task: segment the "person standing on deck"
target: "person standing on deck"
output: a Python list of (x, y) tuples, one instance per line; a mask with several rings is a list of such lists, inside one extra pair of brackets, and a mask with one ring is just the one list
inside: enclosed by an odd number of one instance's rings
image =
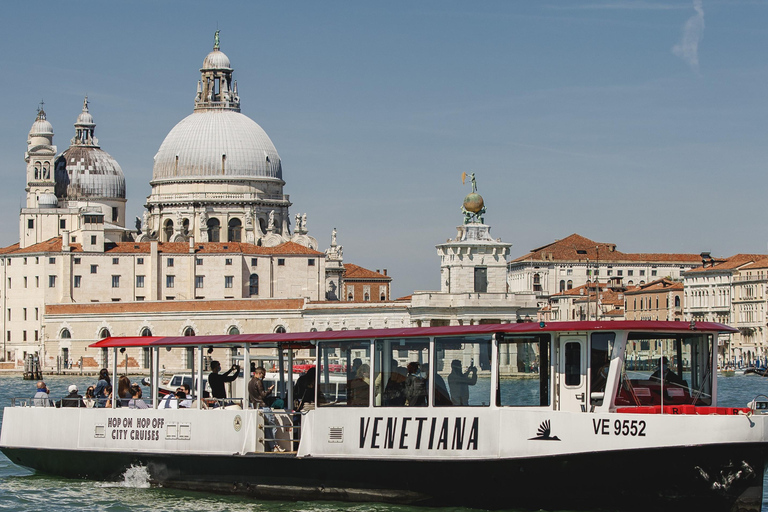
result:
[(225, 383), (231, 382), (235, 380), (239, 373), (239, 366), (234, 365), (226, 372), (220, 375), (221, 367), (219, 361), (212, 361), (210, 366), (212, 371), (209, 375), (208, 380), (213, 397), (217, 399), (225, 399), (227, 398), (226, 394)]

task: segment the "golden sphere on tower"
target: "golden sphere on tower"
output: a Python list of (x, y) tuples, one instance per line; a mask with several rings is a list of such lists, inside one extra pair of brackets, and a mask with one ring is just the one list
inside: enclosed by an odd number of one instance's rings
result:
[(473, 191), (464, 198), (463, 206), (466, 211), (476, 214), (482, 210), (484, 206), (484, 201), (481, 195)]

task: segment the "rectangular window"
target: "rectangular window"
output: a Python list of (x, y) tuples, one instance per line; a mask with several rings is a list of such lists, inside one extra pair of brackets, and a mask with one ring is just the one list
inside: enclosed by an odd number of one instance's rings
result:
[(29, 220), (28, 218), (28, 229), (33, 229), (34, 227), (34, 219), (30, 218)]
[[(319, 372), (319, 396), (324, 397), (317, 406), (368, 406), (370, 402), (370, 388), (369, 383), (373, 381), (370, 374), (371, 366), (370, 341), (359, 341), (321, 342), (319, 346), (322, 360), (328, 360), (329, 371)], [(297, 397), (300, 401), (303, 397)]]
[(374, 405), (390, 407), (416, 406), (425, 407), (429, 404), (428, 385), (429, 338), (393, 338), (393, 339), (375, 339), (374, 376)]
[(308, 266), (315, 266), (315, 260), (314, 258), (310, 258), (309, 260), (308, 258)]
[(645, 276), (645, 270), (640, 270), (639, 273), (640, 276)]
[[(471, 335), (452, 337), (440, 338), (436, 342), (435, 365), (430, 382), (434, 384), (435, 405), (472, 406), (489, 406), (491, 399), (491, 387), (490, 374), (491, 358), (491, 335)], [(450, 403), (446, 398), (446, 388), (449, 393)]]
[(652, 270), (651, 272), (651, 276), (653, 277), (657, 276), (657, 272), (656, 270)]
[(610, 276), (613, 274), (613, 270), (607, 270), (607, 275)]
[(483, 293), (487, 292), (487, 267), (474, 267), (474, 291), (479, 293)]
[(171, 275), (167, 275), (166, 278), (166, 288), (173, 288), (175, 283), (175, 276)]
[(81, 287), (81, 276), (79, 275), (75, 275), (73, 279), (73, 286), (74, 288), (78, 288)]
[(203, 259), (201, 258), (196, 258), (196, 265), (201, 266), (203, 265)]
[(564, 371), (565, 377), (564, 381), (566, 386), (579, 386), (581, 383), (581, 356), (582, 344), (579, 342), (566, 342), (564, 350)]
[(589, 370), (590, 380), (590, 404), (594, 406), (599, 406), (603, 404), (610, 362), (615, 342), (615, 333), (611, 332), (603, 332), (601, 333), (593, 333), (591, 336)]
[(25, 329), (22, 333), (22, 341), (26, 342), (27, 340), (27, 332)]
[(64, 219), (60, 219), (60, 229), (66, 229), (66, 220)]
[(226, 258), (225, 261), (225, 265), (232, 265), (232, 258)]
[(173, 267), (174, 265), (174, 258), (167, 258), (167, 267)]
[(711, 362), (714, 348), (713, 336), (709, 334), (679, 334), (649, 333), (629, 333), (624, 366), (620, 373), (615, 402), (617, 406), (636, 406), (661, 405), (663, 396), (663, 405), (711, 405), (712, 401), (711, 395), (713, 378)]
[(114, 222), (118, 222), (119, 217), (118, 212), (118, 208), (116, 207), (112, 207), (112, 221)]
[(623, 270), (617, 270), (617, 276), (622, 276), (623, 274)]
[(98, 266), (93, 264), (91, 265), (90, 266), (90, 273), (92, 274), (96, 274), (97, 272)]
[(36, 306), (35, 311), (35, 319), (36, 321), (39, 320), (39, 310)]
[(257, 266), (258, 260), (258, 258), (251, 258), (251, 266)]
[(195, 287), (196, 289), (200, 289), (204, 287), (204, 276), (195, 276)]
[(136, 301), (144, 301), (144, 296), (136, 296)]
[(81, 259), (80, 257), (76, 257), (74, 258), (73, 259), (73, 263), (77, 265), (81, 264)]
[(38, 330), (34, 330), (34, 341), (39, 341), (39, 334)]
[(55, 264), (56, 262), (56, 258), (54, 257), (49, 257), (49, 264)]
[(627, 273), (628, 276), (633, 276), (633, 270), (628, 270)]
[(119, 288), (120, 284), (120, 275), (112, 275), (112, 288)]
[(278, 258), (277, 262), (278, 266), (284, 266), (285, 264), (285, 258)]
[(113, 258), (112, 259), (112, 264), (115, 265), (119, 264), (119, 258), (115, 257)]
[(97, 243), (97, 236), (93, 235), (91, 237), (91, 245), (96, 245)]
[(137, 275), (136, 278), (136, 287), (139, 288), (143, 288), (144, 286), (144, 280), (145, 276), (141, 275)]
[(233, 276), (225, 276), (225, 288), (233, 288)]
[(28, 279), (26, 276), (22, 279), (24, 279), (24, 288), (27, 288), (28, 280)]
[(39, 276), (35, 276), (36, 286), (38, 289), (39, 287)]
[(27, 263), (27, 258), (25, 258), (27, 257), (23, 258), (23, 264), (26, 265), (27, 265), (28, 261)]
[(56, 285), (56, 276), (54, 275), (49, 275), (49, 288), (54, 288)]
[(27, 308), (23, 308), (23, 320), (27, 321)]
[(139, 257), (138, 259), (137, 257), (137, 265), (143, 265), (144, 263), (144, 259), (143, 257)]

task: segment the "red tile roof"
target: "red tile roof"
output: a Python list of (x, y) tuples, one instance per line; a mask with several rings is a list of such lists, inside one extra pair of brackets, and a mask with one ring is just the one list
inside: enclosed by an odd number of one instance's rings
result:
[(382, 274), (350, 263), (344, 263), (345, 275), (345, 280), (374, 280), (391, 281), (391, 277)]
[(666, 291), (675, 290), (682, 291), (684, 287), (683, 283), (679, 281), (674, 281), (663, 278), (644, 284), (640, 285), (633, 290), (625, 292), (628, 295), (636, 295), (646, 293), (656, 293), (662, 291)]
[(708, 261), (708, 266), (689, 270), (685, 274), (704, 272), (716, 272), (737, 269), (743, 266), (766, 258), (766, 255), (762, 254), (737, 254), (723, 260), (715, 260), (714, 265), (710, 266)]

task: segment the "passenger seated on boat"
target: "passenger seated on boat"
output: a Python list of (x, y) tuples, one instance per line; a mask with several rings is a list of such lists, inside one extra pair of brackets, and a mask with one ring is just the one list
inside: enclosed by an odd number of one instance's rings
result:
[(234, 365), (226, 372), (220, 375), (221, 367), (220, 362), (213, 360), (210, 365), (212, 371), (209, 375), (208, 380), (213, 398), (222, 400), (227, 398), (226, 393), (225, 384), (234, 381), (237, 377), (239, 373), (239, 365)]
[(85, 396), (83, 400), (86, 408), (91, 408), (95, 407), (96, 403), (96, 399), (94, 393), (94, 386), (89, 386), (86, 391)]
[(128, 406), (128, 403), (131, 398), (131, 390), (130, 392), (131, 384), (130, 379), (125, 375), (121, 375), (118, 380), (118, 398), (121, 406)]
[(315, 389), (316, 371), (315, 367), (311, 367), (302, 375), (298, 378), (294, 387), (294, 398), (296, 401), (296, 411), (307, 411), (315, 408)]
[(462, 365), (460, 360), (454, 359), (451, 363), (451, 372), (448, 377), (448, 384), (453, 405), (458, 406), (462, 406), (469, 405), (469, 386), (475, 385), (477, 381), (477, 368), (471, 363), (466, 372), (462, 372)]
[(421, 375), (420, 370), (420, 366), (418, 362), (410, 362), (407, 367), (408, 374), (405, 383), (405, 390), (406, 402), (408, 406), (427, 406), (427, 392), (426, 381)]
[(185, 407), (184, 403), (187, 399), (186, 398), (186, 394), (182, 387), (178, 387), (173, 393), (169, 393), (163, 400), (159, 406), (159, 408), (172, 409), (177, 409), (181, 407)]
[(266, 374), (265, 368), (261, 366), (254, 369), (254, 374), (248, 385), (249, 397), (250, 405), (254, 408), (261, 408), (267, 406), (267, 401), (276, 386), (274, 384), (265, 389), (263, 380)]
[[(434, 375), (435, 391), (434, 401), (435, 405), (441, 406), (452, 405), (449, 392), (445, 382), (442, 376), (437, 371)], [(427, 389), (429, 389), (429, 384), (431, 376), (430, 373), (430, 367), (428, 363), (424, 363), (422, 366), (423, 373), (425, 376), (425, 381)]]
[(82, 398), (78, 393), (78, 389), (76, 385), (73, 384), (68, 387), (69, 394), (60, 400), (59, 407), (85, 407)]
[(148, 405), (142, 399), (142, 392), (141, 387), (137, 384), (133, 384), (131, 387), (131, 394), (132, 398), (128, 401), (128, 407), (132, 409), (149, 409)]
[(406, 372), (399, 364), (397, 360), (392, 359), (391, 364), (391, 370), (383, 395), (382, 405), (387, 406), (404, 406), (406, 402), (405, 390)]
[(348, 382), (347, 389), (348, 398), (347, 399), (347, 404), (351, 406), (367, 406), (369, 402), (370, 378), (370, 366), (367, 364), (361, 364), (357, 370), (354, 378)]
[[(112, 400), (113, 393), (113, 389), (111, 385), (105, 387), (103, 393), (104, 394), (103, 401), (104, 405), (103, 407), (107, 408), (111, 408), (113, 407)], [(118, 407), (119, 405), (119, 400), (118, 402)]]
[(49, 407), (54, 406), (52, 402), (49, 398), (49, 394), (50, 392), (43, 380), (37, 382), (36, 388), (36, 392), (33, 398), (33, 405), (36, 407)]
[(655, 372), (651, 374), (650, 379), (652, 381), (661, 381), (663, 376), (664, 383), (676, 386), (687, 387), (687, 383), (675, 373), (669, 369), (669, 362), (668, 357), (664, 356), (658, 359), (658, 366)]

